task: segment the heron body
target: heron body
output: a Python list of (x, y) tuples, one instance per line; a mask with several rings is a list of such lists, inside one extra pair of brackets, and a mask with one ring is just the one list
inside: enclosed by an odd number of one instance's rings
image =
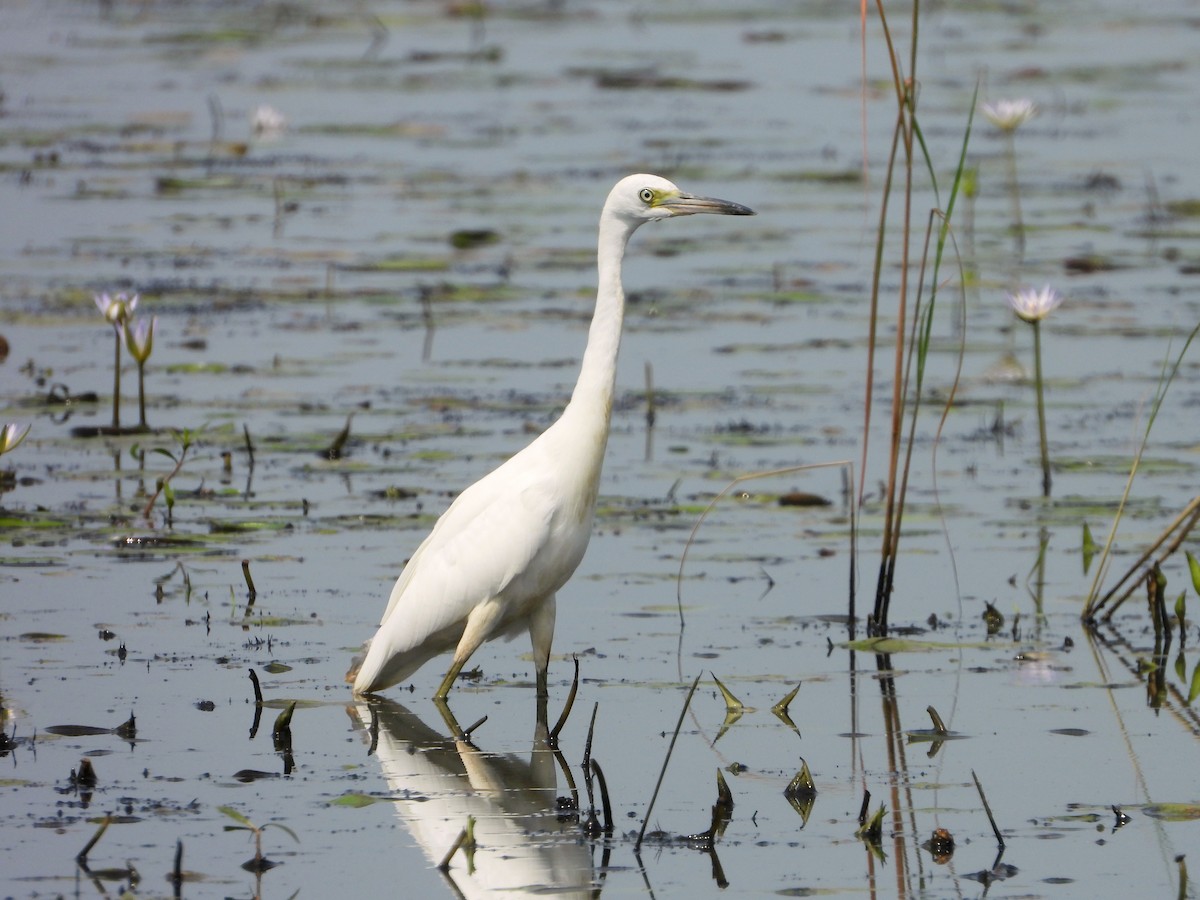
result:
[(555, 620), (555, 595), (576, 570), (589, 541), (609, 428), (625, 303), (620, 267), (630, 235), (646, 221), (700, 213), (752, 215), (753, 211), (736, 203), (688, 195), (662, 177), (642, 174), (625, 177), (612, 189), (600, 215), (597, 300), (577, 383), (562, 416), (528, 446), (461, 493), (441, 517), (408, 562), (394, 586), (378, 630), (361, 658), (346, 676), (356, 694), (377, 692), (405, 680), (431, 658), (453, 649), (452, 664), (434, 697), (444, 699), (465, 663), (483, 642), (527, 630), (531, 638), (539, 698), (546, 695), (547, 671)]

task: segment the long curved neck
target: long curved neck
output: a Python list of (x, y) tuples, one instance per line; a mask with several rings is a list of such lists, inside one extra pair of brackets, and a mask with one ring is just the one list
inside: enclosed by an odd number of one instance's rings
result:
[(607, 212), (601, 216), (598, 244), (598, 283), (596, 303), (580, 373), (567, 410), (576, 415), (600, 416), (606, 430), (610, 418), (615, 384), (616, 366), (622, 329), (625, 303), (621, 277), (622, 260), (628, 240), (634, 228)]

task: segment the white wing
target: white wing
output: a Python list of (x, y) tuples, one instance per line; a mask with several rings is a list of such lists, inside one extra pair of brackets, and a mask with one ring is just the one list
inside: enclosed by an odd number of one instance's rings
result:
[(381, 622), (381, 629), (391, 629), (402, 621), (413, 642), (463, 620), (479, 602), (501, 595), (516, 576), (525, 573), (535, 558), (551, 540), (555, 508), (553, 482), (530, 471), (515, 485), (512, 473), (505, 472), (506, 464), (465, 490), (443, 514), (407, 564), (392, 591)]
[(560, 452), (547, 432), (531, 445), (463, 492), (435, 524), (434, 529), (413, 555), (393, 589), (379, 629), (360, 668), (350, 675), (358, 692), (380, 690), (407, 678), (429, 659), (457, 646), (469, 614), (485, 602), (500, 604), (485, 640), (527, 625), (529, 613), (565, 583), (583, 555), (589, 536), (595, 489), (563, 490)]

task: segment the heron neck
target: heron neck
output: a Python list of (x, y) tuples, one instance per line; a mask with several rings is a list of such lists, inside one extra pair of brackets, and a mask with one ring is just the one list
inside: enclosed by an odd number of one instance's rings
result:
[(596, 302), (580, 372), (568, 410), (586, 412), (602, 418), (605, 427), (610, 419), (615, 383), (616, 366), (623, 323), (625, 301), (621, 276), (622, 259), (632, 228), (615, 217), (602, 216), (599, 229), (598, 252), (598, 285)]

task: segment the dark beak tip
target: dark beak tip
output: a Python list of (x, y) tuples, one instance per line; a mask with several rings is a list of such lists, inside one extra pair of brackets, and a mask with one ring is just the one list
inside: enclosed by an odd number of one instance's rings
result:
[(755, 210), (742, 204), (731, 201), (721, 201), (726, 204), (724, 212), (731, 215), (746, 216), (752, 216), (757, 214)]

